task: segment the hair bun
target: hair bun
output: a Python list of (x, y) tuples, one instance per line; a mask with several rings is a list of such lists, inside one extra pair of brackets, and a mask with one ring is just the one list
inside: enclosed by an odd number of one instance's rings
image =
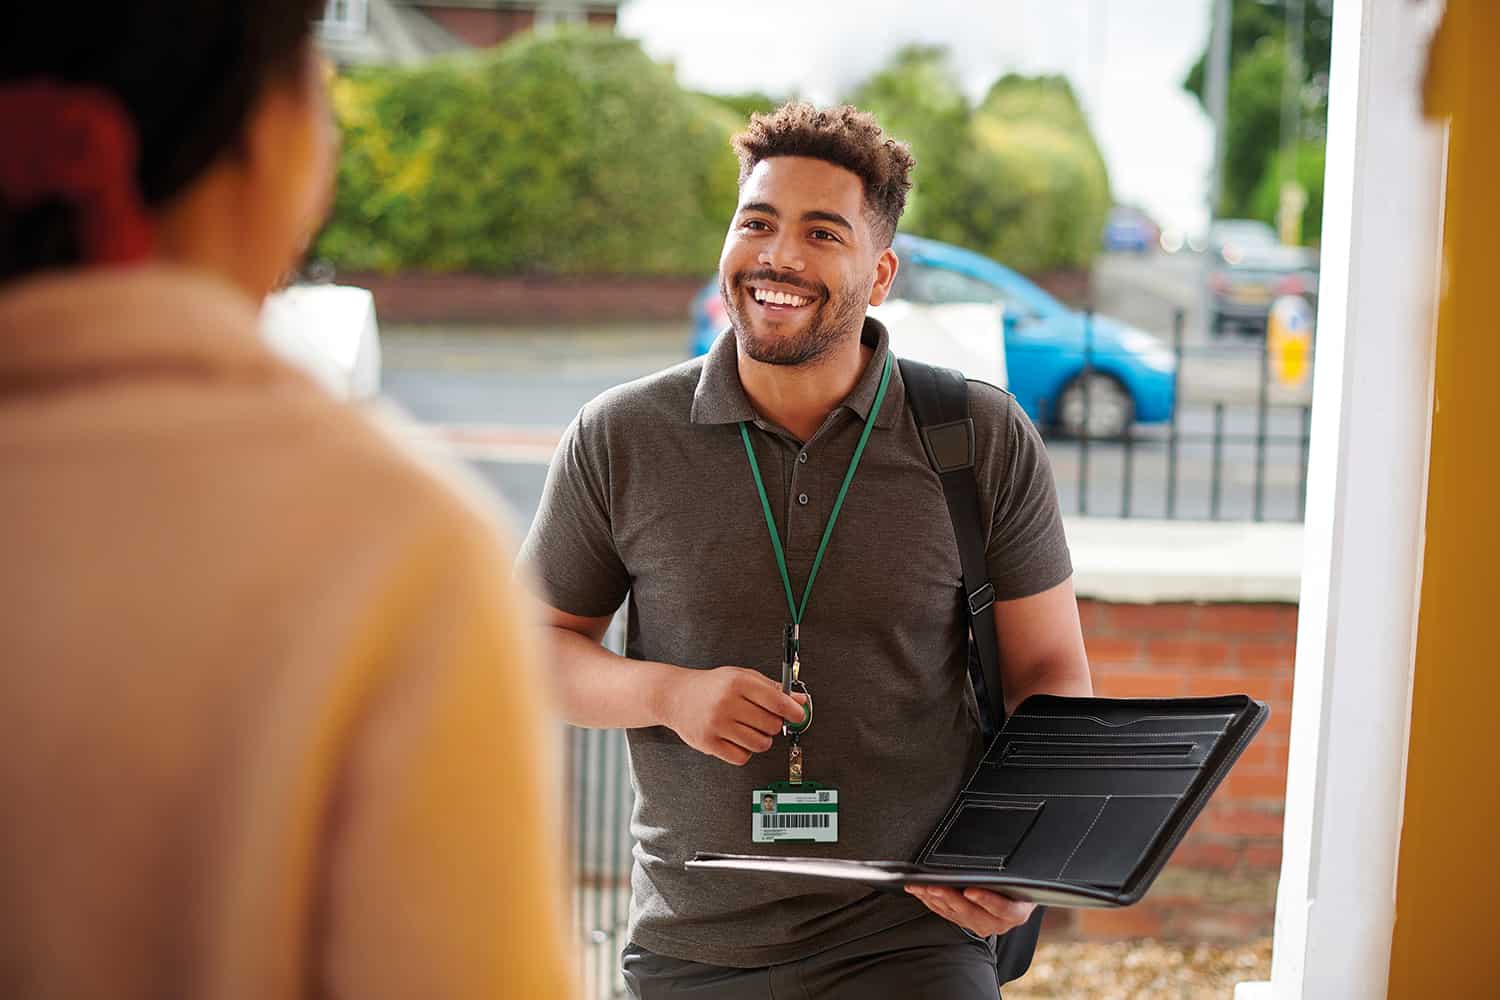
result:
[(78, 226), (77, 236), (85, 265), (128, 264), (150, 255), (153, 227), (135, 183), (138, 150), (135, 129), (123, 106), (113, 95), (99, 88), (69, 86), (43, 79), (0, 85), (0, 133), (8, 140), (0, 146), (0, 199), (10, 211), (23, 211), (53, 198), (73, 207)]

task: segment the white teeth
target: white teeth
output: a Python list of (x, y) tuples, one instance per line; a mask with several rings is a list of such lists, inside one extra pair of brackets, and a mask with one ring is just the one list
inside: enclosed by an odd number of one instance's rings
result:
[(782, 305), (790, 305), (794, 307), (800, 307), (808, 303), (810, 299), (777, 291), (771, 291), (760, 289), (753, 289), (753, 297), (757, 302)]

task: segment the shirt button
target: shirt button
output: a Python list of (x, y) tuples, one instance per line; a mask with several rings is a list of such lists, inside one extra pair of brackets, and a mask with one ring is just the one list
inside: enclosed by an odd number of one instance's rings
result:
[(801, 505), (807, 505), (809, 501), (809, 496), (805, 493), (803, 493), (798, 496), (798, 503)]
[(808, 460), (808, 454), (804, 451), (798, 454), (798, 462), (805, 464)]

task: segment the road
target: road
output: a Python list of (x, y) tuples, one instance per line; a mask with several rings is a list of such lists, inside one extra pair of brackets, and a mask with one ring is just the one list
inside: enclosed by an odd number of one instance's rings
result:
[[(1113, 256), (1100, 261), (1094, 282), (1098, 310), (1170, 339), (1174, 310), (1184, 309), (1182, 396), (1175, 446), (1169, 428), (1140, 427), (1127, 444), (1048, 440), (1064, 512), (1164, 517), (1194, 518), (1248, 519), (1257, 512), (1256, 481), (1261, 481), (1260, 514), (1276, 520), (1300, 519), (1305, 448), (1306, 393), (1273, 392), (1265, 420), (1266, 444), (1256, 444), (1261, 426), (1256, 403), (1260, 368), (1259, 341), (1216, 342), (1204, 334), (1199, 306), (1196, 259), (1154, 255), (1142, 258)], [(541, 495), (546, 460), (557, 433), (585, 402), (606, 388), (683, 361), (689, 334), (684, 323), (560, 329), (387, 329), (384, 333), (386, 395), (458, 449), (503, 496), (527, 524)]]

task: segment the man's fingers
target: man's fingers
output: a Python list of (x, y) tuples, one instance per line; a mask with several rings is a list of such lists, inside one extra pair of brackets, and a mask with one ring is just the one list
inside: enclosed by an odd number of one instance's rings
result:
[(780, 734), (783, 723), (783, 719), (771, 711), (747, 699), (741, 705), (737, 717), (738, 722), (768, 737), (773, 737)]
[(742, 766), (750, 760), (751, 755), (748, 751), (728, 741), (722, 739), (717, 741), (712, 752), (714, 756), (735, 766)]
[(944, 892), (940, 898), (951, 921), (976, 934), (987, 934), (992, 932), (990, 928), (996, 920), (994, 916), (956, 892)]
[(919, 887), (912, 890), (912, 894), (922, 901), (932, 912), (945, 919), (960, 926), (968, 927), (963, 921), (958, 911), (943, 893), (932, 891), (932, 887)]
[(1025, 921), (1034, 910), (1035, 904), (1011, 900), (997, 893), (978, 889), (970, 889), (963, 892), (951, 888), (932, 886), (914, 886), (909, 890), (932, 910), (952, 922), (976, 934), (985, 935), (1005, 932)]
[(748, 725), (736, 722), (731, 724), (728, 732), (722, 734), (727, 741), (740, 747), (751, 753), (760, 753), (770, 749), (773, 743), (772, 737)]
[(963, 892), (964, 898), (997, 918), (1019, 924), (1030, 918), (1037, 905), (1029, 902), (1013, 900), (998, 893), (984, 889), (970, 888)]
[(779, 684), (762, 674), (755, 673), (753, 678), (761, 682), (749, 685), (746, 691), (747, 696), (751, 701), (782, 719), (793, 721), (800, 721), (804, 715), (803, 705), (807, 697), (799, 693), (789, 695), (783, 692)]

